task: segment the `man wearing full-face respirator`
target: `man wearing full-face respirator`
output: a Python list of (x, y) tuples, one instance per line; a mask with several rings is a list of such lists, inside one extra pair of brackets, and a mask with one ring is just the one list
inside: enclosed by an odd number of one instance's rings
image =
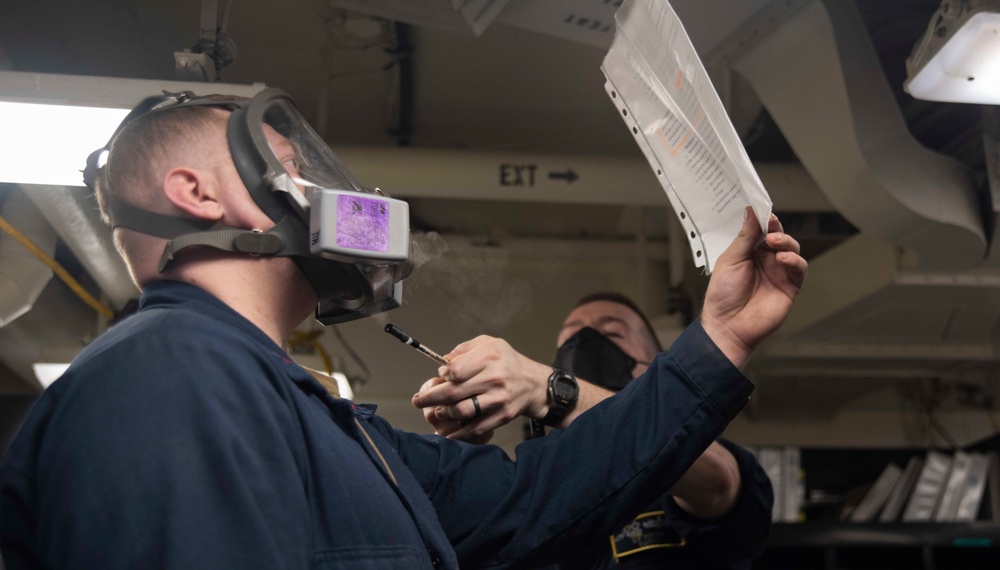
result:
[[(407, 204), (364, 187), (302, 118), (288, 97), (278, 90), (269, 89), (249, 101), (234, 101), (224, 97), (196, 97), (190, 92), (151, 98), (132, 112), (138, 118), (145, 114), (197, 107), (223, 109), (232, 114), (225, 129), (235, 169), (255, 203), (271, 222), (270, 229), (233, 227), (158, 213), (136, 207), (113, 192), (99, 193), (112, 228), (123, 228), (169, 240), (157, 268), (161, 274), (179, 251), (197, 246), (264, 256), (286, 256), (293, 260), (318, 294), (317, 319), (326, 325), (351, 320), (397, 307), (401, 300), (401, 281), (412, 270), (408, 260), (410, 242)], [(86, 173), (94, 186), (99, 175), (115, 176), (113, 168), (101, 169), (110, 149), (102, 149), (90, 156)]]
[[(805, 264), (792, 250), (782, 262), (728, 278), (721, 306), (765, 304), (772, 312), (749, 332), (739, 326), (739, 311), (692, 328), (678, 341), (686, 350), (675, 358), (658, 357), (632, 398), (613, 398), (558, 437), (523, 444), (515, 465), (501, 449), (395, 430), (369, 407), (332, 396), (282, 349), (295, 328), (312, 312), (322, 323), (336, 323), (377, 313), (399, 305), (402, 281), (410, 271), (407, 205), (363, 187), (303, 120), (286, 94), (269, 88), (248, 101), (174, 93), (145, 101), (125, 120), (104, 152), (94, 154), (87, 170), (132, 276), (143, 291), (139, 310), (90, 344), (32, 408), (0, 467), (0, 547), (7, 568), (458, 568), (524, 566), (552, 563), (611, 533), (682, 475), (744, 404), (753, 386), (739, 372), (754, 345), (781, 323), (804, 276)], [(592, 443), (609, 440), (603, 425), (625, 415), (645, 422), (643, 430), (620, 430), (605, 452), (594, 454)], [(780, 278), (791, 297), (763, 299), (751, 283), (762, 270)], [(753, 258), (757, 231), (729, 253), (733, 263)], [(589, 473), (566, 473), (563, 462), (595, 464)], [(623, 453), (634, 467), (608, 478)], [(678, 411), (676, 401), (701, 402)]]

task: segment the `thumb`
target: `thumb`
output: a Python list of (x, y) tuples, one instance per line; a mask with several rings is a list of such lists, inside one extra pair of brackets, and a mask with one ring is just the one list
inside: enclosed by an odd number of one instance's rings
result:
[(718, 267), (732, 265), (749, 258), (752, 256), (762, 235), (761, 229), (756, 221), (752, 206), (747, 206), (744, 210), (743, 225), (734, 240), (730, 245), (720, 256), (716, 264)]

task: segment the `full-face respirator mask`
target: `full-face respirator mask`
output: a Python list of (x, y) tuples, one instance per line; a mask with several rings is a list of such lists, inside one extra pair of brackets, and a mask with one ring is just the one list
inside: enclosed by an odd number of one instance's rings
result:
[(121, 227), (168, 240), (158, 269), (162, 272), (173, 260), (176, 253), (190, 247), (200, 246), (250, 254), (291, 257), (315, 289), (319, 299), (315, 318), (326, 325), (353, 320), (399, 307), (402, 295), (401, 281), (411, 273), (408, 204), (362, 186), (298, 112), (289, 96), (279, 89), (267, 89), (248, 100), (199, 97), (188, 91), (144, 99), (124, 120), (106, 146), (90, 155), (83, 179), (92, 190), (102, 169), (115, 167), (108, 152), (119, 133), (134, 120), (149, 113), (161, 113), (192, 106), (210, 106), (231, 112), (227, 125), (228, 145), (237, 171), (254, 202), (276, 225), (267, 231), (238, 228), (150, 212), (118, 199), (114, 191), (104, 193), (107, 213), (113, 227)]

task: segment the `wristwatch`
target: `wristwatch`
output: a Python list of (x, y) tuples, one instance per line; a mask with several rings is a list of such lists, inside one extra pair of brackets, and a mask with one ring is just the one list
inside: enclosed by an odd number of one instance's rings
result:
[(575, 377), (564, 370), (556, 368), (548, 379), (548, 386), (547, 390), (549, 409), (547, 414), (540, 422), (545, 425), (555, 426), (576, 406), (579, 394), (579, 387)]

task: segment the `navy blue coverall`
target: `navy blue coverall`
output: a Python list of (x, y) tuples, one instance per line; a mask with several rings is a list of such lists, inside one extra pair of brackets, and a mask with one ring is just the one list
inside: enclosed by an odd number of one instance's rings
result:
[(616, 532), (681, 476), (745, 404), (753, 386), (717, 349), (698, 324), (689, 327), (670, 352), (658, 356), (645, 376), (583, 415), (561, 434), (520, 444), (515, 463), (498, 447), (473, 445), (395, 430), (369, 407), (332, 397), (261, 330), (210, 294), (188, 284), (160, 281), (146, 287), (138, 314), (113, 327), (82, 351), (67, 373), (40, 396), (0, 466), (0, 547), (8, 570), (27, 568), (447, 568), (500, 567), (552, 563)]
[(770, 532), (773, 496), (770, 480), (753, 455), (745, 449), (724, 439), (718, 441), (734, 455), (741, 478), (741, 492), (730, 512), (716, 520), (707, 521), (693, 516), (685, 511), (667, 494), (644, 508), (637, 517), (598, 545), (558, 566), (559, 570), (597, 570), (614, 569), (629, 570), (652, 569), (701, 570), (748, 570), (765, 546)]

